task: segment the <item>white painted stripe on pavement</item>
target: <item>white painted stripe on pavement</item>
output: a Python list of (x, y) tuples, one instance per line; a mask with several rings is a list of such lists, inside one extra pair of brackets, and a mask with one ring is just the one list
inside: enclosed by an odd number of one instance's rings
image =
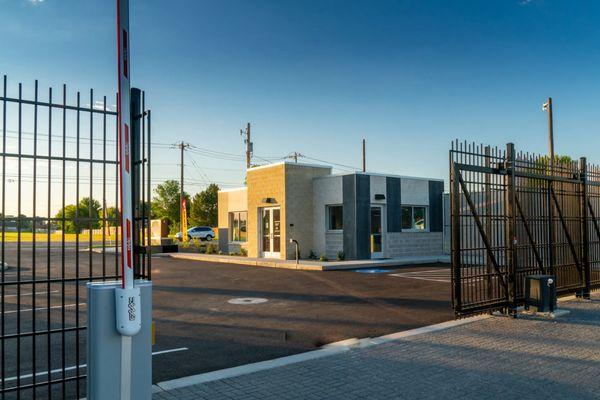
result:
[[(74, 304), (65, 304), (64, 307), (67, 308), (71, 308), (76, 306), (78, 304), (72, 303)], [(20, 310), (11, 310), (9, 311), (5, 311), (4, 315), (5, 314), (9, 314), (16, 313)], [(48, 310), (48, 307), (40, 307), (35, 309), (36, 312), (37, 311)], [(61, 308), (64, 306), (62, 305), (55, 305), (57, 306), (53, 306), (49, 307), (50, 309)], [(30, 309), (22, 309), (19, 311), (24, 312), (33, 311), (34, 309), (32, 308), (28, 308)], [(85, 306), (88, 304), (86, 303), (79, 303), (80, 306)]]
[[(28, 292), (26, 293), (21, 293), (20, 295), (21, 297), (30, 295), (34, 294), (32, 292)], [(9, 294), (11, 295), (7, 295), (3, 296), (6, 298), (11, 297), (17, 297), (17, 294)], [(48, 294), (48, 293), (47, 291), (41, 291), (39, 292), (35, 292), (36, 295), (41, 294)], [(55, 291), (50, 291), (49, 293), (57, 293), (60, 292), (57, 290), (53, 290)]]
[[(189, 350), (184, 346), (183, 348), (178, 348), (160, 351), (154, 352), (153, 351), (152, 356), (170, 353)], [(32, 373), (28, 374), (22, 375), (21, 374), (20, 379), (25, 379), (34, 377)], [(55, 369), (50, 371), (51, 374), (61, 373), (64, 370), (61, 368), (59, 369)], [(64, 369), (65, 372), (75, 370), (78, 366), (71, 366)], [(48, 374), (48, 371), (43, 371), (36, 373), (36, 376), (44, 376)], [(9, 377), (5, 379), (6, 382), (13, 381), (17, 380), (17, 376), (12, 376), (14, 377)], [(78, 368), (82, 369), (87, 367), (87, 364), (80, 364)]]
[(401, 274), (390, 274), (390, 276), (393, 276), (403, 278), (419, 280), (430, 281), (448, 283), (452, 282), (451, 281), (450, 279), (446, 279), (433, 277), (422, 277), (409, 275)]
[(412, 336), (444, 330), (453, 327), (471, 323), (483, 319), (489, 318), (489, 315), (483, 315), (459, 320), (455, 320), (391, 334), (375, 338), (355, 339), (349, 339), (324, 345), (321, 349), (279, 358), (201, 374), (161, 382), (155, 385), (157, 391), (165, 391), (223, 379), (235, 377), (297, 363), (316, 359), (346, 352), (355, 348), (364, 348)]
[(177, 352), (190, 350), (186, 347), (181, 347), (183, 348), (178, 348), (166, 350), (158, 351), (152, 353), (153, 356), (158, 355), (172, 353)]

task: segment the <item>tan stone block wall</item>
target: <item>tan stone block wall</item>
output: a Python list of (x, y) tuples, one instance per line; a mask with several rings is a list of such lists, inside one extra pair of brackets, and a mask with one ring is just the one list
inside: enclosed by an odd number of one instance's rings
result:
[(312, 167), (304, 165), (295, 165), (291, 163), (286, 165), (285, 175), (286, 179), (285, 201), (286, 205), (285, 211), (286, 221), (285, 228), (287, 232), (285, 244), (287, 248), (287, 259), (295, 259), (295, 245), (289, 242), (290, 238), (298, 240), (300, 246), (301, 258), (307, 258), (313, 246), (314, 229), (313, 206), (313, 178), (329, 174), (332, 172), (329, 168)]
[(228, 228), (229, 222), (229, 212), (238, 211), (246, 211), (248, 206), (247, 197), (247, 189), (243, 189), (218, 192), (218, 228)]
[(228, 211), (229, 213), (228, 204), (229, 192), (218, 192), (218, 228), (228, 228)]
[[(260, 240), (259, 236), (260, 228), (260, 218), (259, 211), (265, 207), (273, 207), (277, 206), (281, 207), (281, 258), (285, 258), (285, 243), (287, 240), (285, 229), (286, 224), (285, 207), (285, 163), (264, 168), (250, 169), (247, 174), (248, 200), (248, 257), (260, 257)], [(266, 198), (275, 198), (275, 203), (263, 203), (262, 200)]]

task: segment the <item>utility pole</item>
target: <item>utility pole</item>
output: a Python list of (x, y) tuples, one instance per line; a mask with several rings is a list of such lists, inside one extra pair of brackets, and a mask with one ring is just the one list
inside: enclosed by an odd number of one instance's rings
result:
[(362, 140), (362, 171), (363, 173), (366, 172), (366, 142), (364, 138)]
[(240, 130), (240, 134), (241, 136), (245, 136), (244, 138), (244, 142), (246, 145), (246, 167), (248, 170), (251, 166), (251, 159), (253, 151), (253, 144), (251, 140), (251, 125), (248, 121), (245, 132), (244, 130)]
[(293, 151), (295, 152), (289, 154), (286, 158), (293, 159), (296, 164), (298, 161), (298, 157), (302, 157), (304, 156), (300, 153), (296, 151)]
[(184, 223), (183, 224), (184, 212), (183, 208), (184, 198), (184, 155), (185, 149), (190, 147), (190, 144), (182, 141), (178, 145), (180, 149), (180, 199), (179, 203), (180, 213), (179, 230), (182, 234), (182, 240), (185, 240), (186, 237), (184, 232), (182, 231)]

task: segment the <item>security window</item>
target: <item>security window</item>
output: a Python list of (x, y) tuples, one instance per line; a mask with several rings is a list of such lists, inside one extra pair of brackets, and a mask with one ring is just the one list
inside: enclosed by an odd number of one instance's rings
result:
[(230, 241), (239, 242), (247, 242), (247, 212), (229, 212), (230, 218)]
[(427, 208), (423, 206), (402, 206), (402, 230), (408, 230), (425, 231), (427, 228)]
[(343, 230), (343, 206), (339, 205), (333, 205), (327, 206), (328, 220), (328, 230)]

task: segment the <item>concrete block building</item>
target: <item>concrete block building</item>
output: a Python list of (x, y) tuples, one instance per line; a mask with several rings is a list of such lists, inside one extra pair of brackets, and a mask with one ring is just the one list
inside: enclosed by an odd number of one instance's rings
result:
[(443, 180), (365, 173), (332, 174), (331, 167), (291, 162), (281, 162), (247, 169), (246, 187), (219, 191), (218, 199), (219, 248), (223, 253), (238, 252), (245, 247), (249, 257), (284, 259), (294, 259), (296, 248), (291, 239), (298, 242), (302, 259), (312, 254), (334, 260), (341, 256), (348, 260), (443, 254)]

